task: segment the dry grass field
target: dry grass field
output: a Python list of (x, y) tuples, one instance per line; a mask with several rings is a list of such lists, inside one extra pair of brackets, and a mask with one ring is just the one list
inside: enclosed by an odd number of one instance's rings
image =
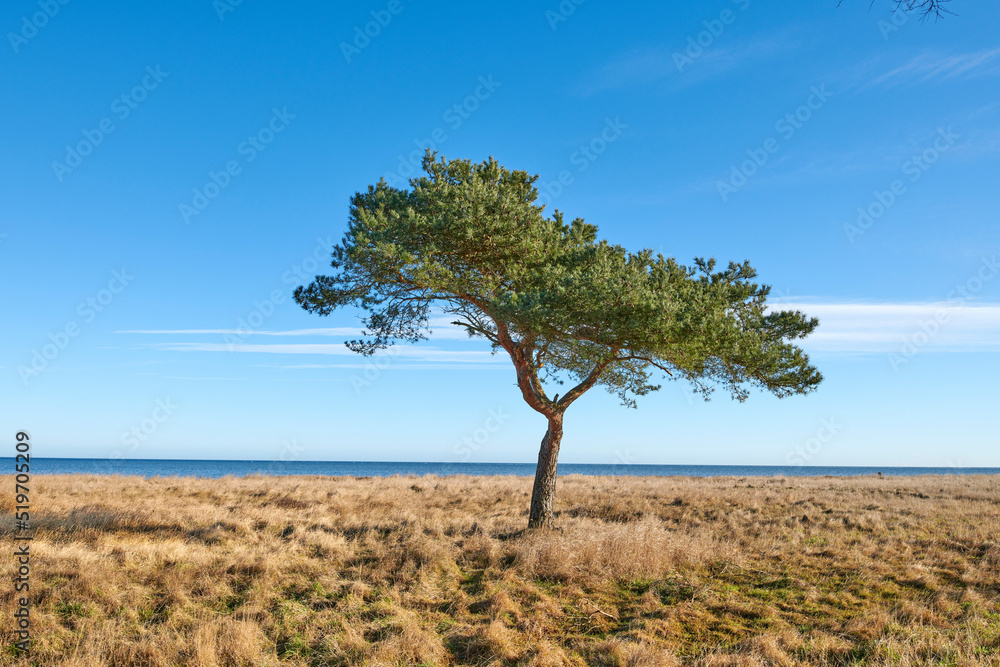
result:
[[(30, 658), (14, 656), (12, 627), (14, 558), (0, 557), (3, 578), (0, 664), (9, 665), (77, 666), (444, 665), (602, 665), (606, 666), (711, 665), (1000, 665), (1000, 477), (838, 478), (559, 478), (556, 529), (525, 534), (530, 479), (509, 477), (316, 478), (312, 477), (195, 479), (41, 475), (33, 479), (33, 651)], [(0, 497), (5, 545), (13, 533), (12, 492)]]

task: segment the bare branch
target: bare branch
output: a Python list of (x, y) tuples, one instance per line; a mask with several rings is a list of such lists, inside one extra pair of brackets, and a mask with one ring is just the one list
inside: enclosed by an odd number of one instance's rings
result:
[[(894, 11), (913, 12), (919, 12), (921, 21), (927, 20), (925, 19), (932, 15), (936, 21), (942, 18), (947, 14), (957, 15), (946, 6), (952, 0), (892, 0), (894, 5)], [(875, 6), (875, 0), (871, 0), (870, 8)], [(843, 4), (845, 0), (838, 0), (838, 6)]]

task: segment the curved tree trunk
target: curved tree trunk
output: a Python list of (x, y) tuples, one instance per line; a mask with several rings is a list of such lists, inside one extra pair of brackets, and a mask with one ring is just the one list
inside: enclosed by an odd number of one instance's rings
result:
[(548, 417), (548, 429), (541, 443), (531, 501), (528, 528), (548, 527), (551, 523), (556, 484), (556, 478), (557, 460), (562, 434), (562, 413)]

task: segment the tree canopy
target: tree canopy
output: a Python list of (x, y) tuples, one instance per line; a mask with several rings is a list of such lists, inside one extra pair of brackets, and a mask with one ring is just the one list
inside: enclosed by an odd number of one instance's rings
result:
[[(549, 216), (538, 202), (537, 176), (503, 167), (491, 158), (477, 165), (468, 160), (447, 160), (429, 152), (422, 161), (425, 175), (411, 180), (409, 189), (393, 188), (383, 180), (352, 197), (347, 232), (332, 253), (333, 272), (295, 290), (294, 300), (307, 310), (324, 316), (345, 305), (363, 310), (364, 338), (347, 342), (351, 349), (367, 356), (398, 341), (416, 342), (427, 337), (430, 314), (443, 311), (472, 336), (482, 338), (511, 357), (523, 399), (561, 433), (562, 413), (587, 390), (599, 384), (633, 408), (637, 398), (659, 388), (653, 376), (684, 379), (706, 397), (718, 387), (742, 402), (754, 386), (781, 397), (813, 391), (823, 378), (793, 341), (811, 334), (819, 322), (798, 311), (770, 311), (766, 305), (770, 287), (752, 282), (757, 274), (747, 261), (717, 268), (715, 260), (696, 258), (690, 267), (646, 249), (634, 253), (598, 237), (597, 227), (577, 217), (568, 223), (558, 209)], [(556, 385), (569, 384), (565, 393), (552, 393)]]

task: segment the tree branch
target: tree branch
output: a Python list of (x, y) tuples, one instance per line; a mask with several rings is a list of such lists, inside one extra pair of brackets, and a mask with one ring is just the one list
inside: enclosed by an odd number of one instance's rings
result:
[(558, 402), (558, 406), (560, 410), (564, 410), (585, 392), (592, 388), (608, 365), (617, 360), (618, 349), (614, 348), (612, 354), (612, 356), (597, 365), (591, 373), (581, 382), (564, 395)]
[(547, 398), (541, 385), (537, 380), (537, 376), (530, 359), (525, 353), (525, 346), (517, 344), (511, 339), (506, 322), (495, 319), (500, 345), (508, 352), (514, 364), (517, 376), (517, 383), (522, 392), (522, 396), (529, 406), (543, 415), (550, 416), (554, 411), (553, 403)]
[(667, 368), (649, 358), (633, 355), (615, 358), (615, 361), (637, 360), (644, 361), (667, 373), (669, 376), (673, 377), (673, 373)]

